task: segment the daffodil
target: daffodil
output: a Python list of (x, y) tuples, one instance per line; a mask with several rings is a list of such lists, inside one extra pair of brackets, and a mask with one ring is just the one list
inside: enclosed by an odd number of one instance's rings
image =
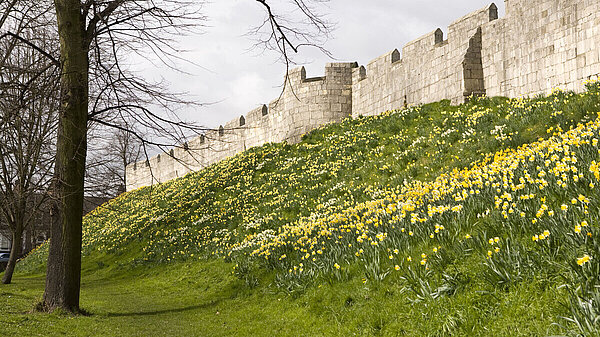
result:
[(588, 255), (586, 254), (582, 257), (577, 259), (577, 264), (580, 266), (582, 266), (590, 261), (591, 257)]

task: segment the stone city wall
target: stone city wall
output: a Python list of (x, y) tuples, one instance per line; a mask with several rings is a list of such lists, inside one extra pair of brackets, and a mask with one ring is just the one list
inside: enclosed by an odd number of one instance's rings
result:
[(170, 180), (198, 170), (251, 147), (270, 142), (297, 142), (302, 135), (324, 124), (338, 122), (347, 116), (372, 115), (405, 106), (449, 99), (459, 104), (472, 95), (508, 96), (545, 94), (557, 87), (573, 90), (582, 90), (584, 80), (597, 78), (600, 71), (600, 0), (505, 0), (506, 16), (498, 19), (498, 8), (493, 4), (460, 18), (448, 26), (448, 36), (445, 40), (442, 30), (438, 29), (411, 42), (402, 48), (402, 54), (396, 49), (360, 67), (355, 63), (327, 63), (324, 77), (306, 79), (304, 67), (291, 70), (288, 75), (288, 81), (280, 99), (259, 107), (219, 128), (191, 140), (182, 146), (154, 157), (147, 161), (129, 165), (126, 170), (127, 190)]
[(481, 26), (498, 18), (498, 8), (494, 4), (463, 17), (452, 23), (448, 28), (448, 39), (444, 41), (442, 29), (438, 29), (407, 44), (402, 50), (402, 56), (397, 49), (370, 62), (366, 67), (361, 66), (353, 71), (353, 116), (364, 115), (373, 115), (410, 104), (418, 104), (450, 99), (455, 103), (463, 102), (465, 96), (485, 93), (481, 72)]
[(228, 122), (217, 129), (190, 140), (181, 146), (141, 162), (130, 165), (126, 168), (127, 191), (154, 184), (167, 181), (201, 169), (244, 150), (270, 142), (298, 142), (303, 134), (327, 123), (338, 122), (351, 115), (352, 103), (351, 91), (352, 81), (352, 68), (357, 67), (357, 63), (331, 63), (326, 65), (324, 77), (307, 78), (304, 67), (291, 70), (288, 74), (285, 87), (280, 98), (259, 107), (240, 117)]
[(488, 95), (514, 97), (521, 95), (545, 94), (557, 87), (579, 91), (584, 88), (584, 82), (589, 79), (595, 79), (600, 72), (600, 0), (510, 0), (506, 2), (507, 13), (505, 17), (482, 27), (482, 54), (485, 87)]

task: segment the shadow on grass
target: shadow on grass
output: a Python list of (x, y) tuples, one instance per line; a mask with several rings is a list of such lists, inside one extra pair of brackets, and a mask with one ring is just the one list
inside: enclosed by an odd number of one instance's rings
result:
[(7, 292), (0, 292), (0, 297), (5, 297), (10, 298), (14, 297), (15, 298), (32, 298), (32, 296), (27, 295), (19, 293)]
[(108, 317), (124, 317), (147, 316), (185, 312), (200, 309), (204, 309), (216, 306), (222, 300), (217, 300), (207, 303), (190, 306), (179, 308), (167, 309), (151, 311), (130, 312), (118, 313), (110, 313), (110, 312), (105, 315)]

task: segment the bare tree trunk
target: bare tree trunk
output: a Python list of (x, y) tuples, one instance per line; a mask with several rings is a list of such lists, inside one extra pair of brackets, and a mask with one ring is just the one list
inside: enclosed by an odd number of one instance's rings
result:
[(23, 230), (22, 221), (18, 221), (12, 236), (12, 245), (9, 259), (2, 281), (3, 284), (9, 284), (11, 283), (16, 263), (18, 258), (22, 252), (22, 238)]
[(27, 254), (28, 253), (33, 249), (33, 235), (35, 224), (36, 223), (33, 223), (25, 228), (24, 231), (24, 239), (23, 254)]
[(127, 153), (124, 152), (126, 151), (123, 151), (122, 156), (122, 164), (125, 169), (123, 172), (124, 173), (123, 176), (122, 182), (123, 186), (119, 194), (120, 194), (124, 193), (127, 189), (127, 176), (125, 173), (128, 164), (129, 164), (127, 160)]
[(51, 228), (50, 249), (43, 306), (50, 311), (59, 308), (72, 312), (79, 312), (81, 269), (82, 218), (84, 194), (84, 180), (87, 140), (88, 82), (88, 71), (89, 67), (87, 50), (84, 39), (84, 18), (81, 13), (81, 2), (77, 0), (55, 0), (55, 4), (60, 42), (61, 64), (61, 103), (57, 144), (57, 155), (55, 168), (56, 208), (57, 214)]

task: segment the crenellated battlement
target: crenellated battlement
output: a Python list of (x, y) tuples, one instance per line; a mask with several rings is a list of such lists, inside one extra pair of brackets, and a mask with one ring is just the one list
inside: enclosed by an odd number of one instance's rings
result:
[(410, 104), (418, 104), (450, 99), (455, 103), (463, 102), (465, 98), (472, 94), (484, 94), (479, 51), (481, 50), (479, 33), (480, 27), (498, 18), (498, 9), (494, 3), (484, 8), (469, 14), (451, 23), (448, 27), (448, 36), (445, 40), (443, 32), (440, 28), (407, 43), (402, 49), (402, 56), (396, 49), (369, 62), (365, 68), (358, 68), (353, 75), (353, 116), (364, 115), (371, 115)]
[(222, 126), (169, 151), (127, 167), (127, 190), (173, 179), (205, 167), (249, 148), (269, 142), (298, 142), (302, 135), (327, 123), (338, 122), (349, 116), (372, 115), (409, 105), (426, 103), (447, 99), (459, 104), (472, 95), (505, 96), (533, 95), (546, 93), (556, 87), (573, 90), (581, 89), (585, 80), (599, 77), (600, 70), (600, 2), (595, 0), (505, 0), (507, 16), (499, 19), (497, 6), (492, 4), (449, 23), (447, 38), (440, 28), (407, 43), (401, 50), (395, 49), (374, 59), (364, 66), (353, 63), (327, 63), (323, 77), (307, 78), (305, 67), (291, 68), (286, 77), (286, 86), (280, 98), (257, 106), (252, 110), (227, 122)]
[(338, 122), (351, 115), (352, 70), (358, 66), (356, 63), (328, 63), (325, 67), (325, 75), (321, 77), (307, 78), (305, 67), (292, 68), (287, 75), (285, 88), (281, 96), (267, 104), (263, 104), (250, 111), (227, 122), (214, 130), (209, 130), (205, 134), (191, 139), (184, 145), (141, 162), (128, 166), (126, 170), (128, 190), (170, 180), (198, 170), (249, 148), (271, 142), (298, 142), (302, 135), (322, 125), (333, 122)]

